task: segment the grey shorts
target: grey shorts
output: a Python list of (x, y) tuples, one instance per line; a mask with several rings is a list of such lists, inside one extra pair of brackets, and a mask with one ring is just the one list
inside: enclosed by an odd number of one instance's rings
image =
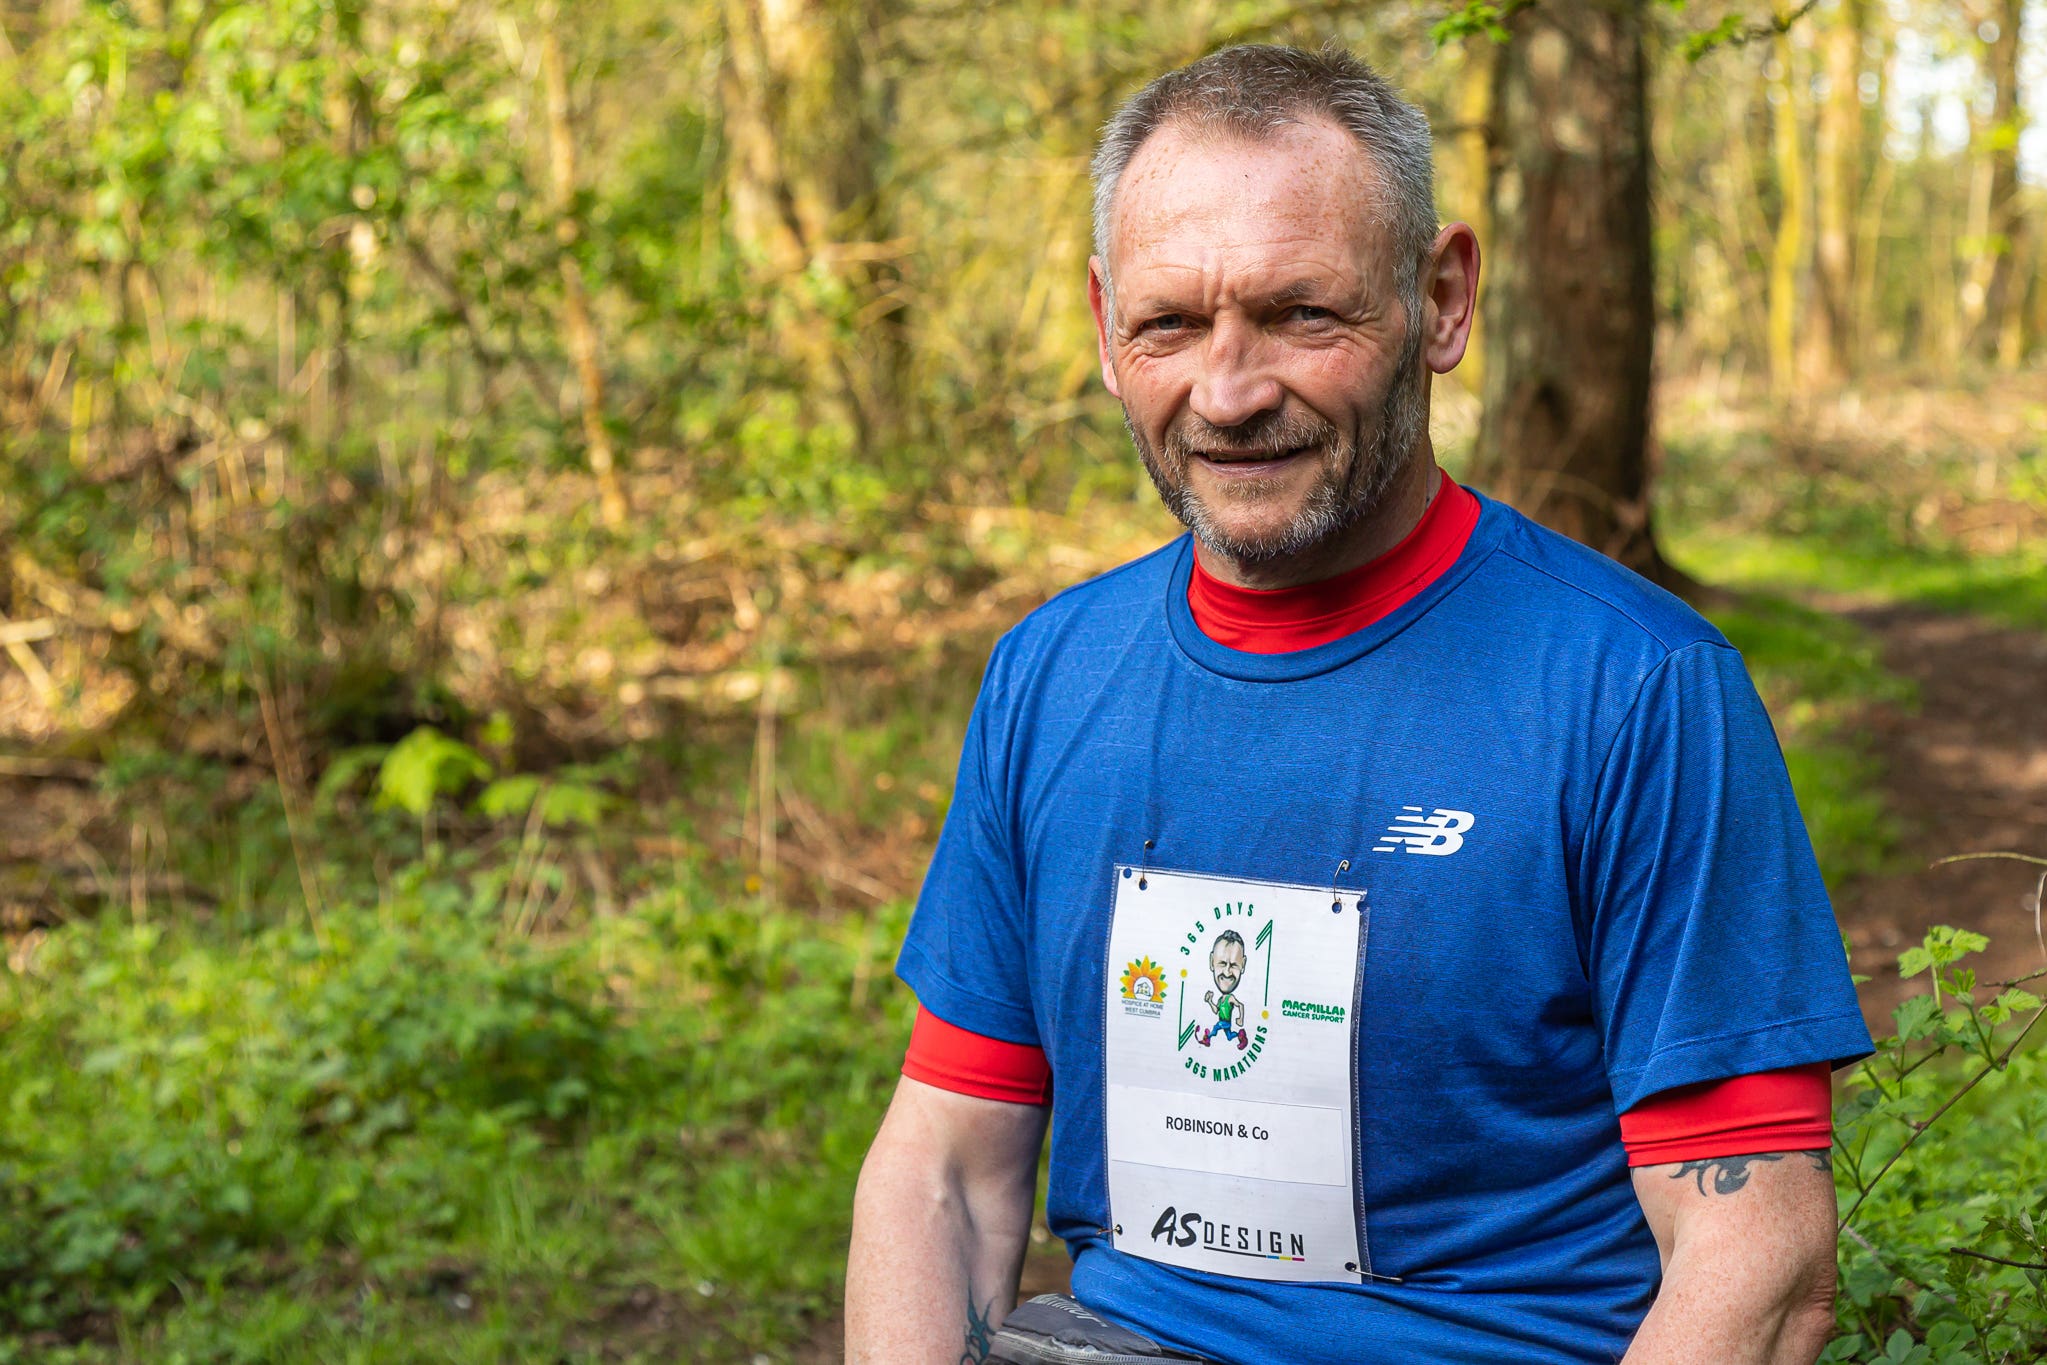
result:
[(1069, 1296), (1049, 1294), (1038, 1296), (1012, 1310), (995, 1334), (989, 1360), (1014, 1365), (1154, 1365), (1158, 1362), (1197, 1362), (1208, 1365), (1202, 1358), (1172, 1351), (1144, 1337), (1105, 1321)]

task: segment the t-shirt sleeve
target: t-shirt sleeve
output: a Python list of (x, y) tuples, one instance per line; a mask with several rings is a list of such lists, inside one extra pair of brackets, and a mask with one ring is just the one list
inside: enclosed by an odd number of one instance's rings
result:
[(1645, 679), (1600, 771), (1580, 858), (1580, 886), (1586, 920), (1587, 963), (1617, 1111), (1627, 1111), (1648, 1095), (1695, 1083), (1815, 1062), (1844, 1063), (1871, 1052), (1834, 918), (1768, 717), (1737, 653), (1719, 642), (1700, 642), (1672, 652)]
[(951, 803), (897, 965), (897, 973), (914, 991), (921, 1005), (946, 1023), (1003, 1042), (1041, 1046), (1030, 1002), (1024, 902), (1019, 859), (1007, 795), (1008, 741), (1012, 723), (1004, 641), (992, 657), (966, 733)]

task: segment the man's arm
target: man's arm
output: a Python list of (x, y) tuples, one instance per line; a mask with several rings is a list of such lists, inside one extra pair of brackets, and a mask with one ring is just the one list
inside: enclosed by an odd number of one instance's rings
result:
[(995, 1328), (1013, 1307), (1031, 1219), (1038, 1163), (1048, 1111), (1044, 1106), (1010, 1103), (957, 1094), (903, 1077), (862, 1169), (857, 1188), (847, 1277), (846, 1340), (848, 1365), (954, 1365), (985, 1360)]
[(1711, 1362), (1715, 1365), (1811, 1365), (1832, 1335), (1836, 1266), (1836, 1198), (1828, 1152), (1815, 1150), (1713, 1158), (1635, 1168), (1634, 1187), (1657, 1244), (1665, 1275), (1659, 1294), (1625, 1358), (1624, 1365), (1675, 1365), (1679, 1362)]

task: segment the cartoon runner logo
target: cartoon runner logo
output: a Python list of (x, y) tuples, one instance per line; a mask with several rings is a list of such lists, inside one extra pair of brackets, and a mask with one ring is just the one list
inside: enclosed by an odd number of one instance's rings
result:
[(1160, 1017), (1169, 988), (1162, 968), (1147, 956), (1128, 963), (1120, 979), (1122, 1004), (1126, 1014), (1155, 1018)]
[[(1179, 952), (1190, 959), (1206, 944), (1206, 966), (1214, 987), (1205, 989), (1192, 1019), (1188, 1018), (1192, 984), (1180, 991), (1178, 1045), (1183, 1067), (1197, 1079), (1227, 1082), (1247, 1072), (1258, 1060), (1269, 1036), (1273, 924), (1268, 920), (1251, 929), (1258, 912), (1249, 902), (1217, 906), (1195, 922)], [(1243, 929), (1223, 928), (1209, 936), (1217, 920), (1243, 917)], [(1181, 971), (1185, 979), (1193, 967)], [(1246, 995), (1259, 999), (1255, 1006)]]
[(1232, 1039), (1240, 1052), (1248, 1047), (1250, 1035), (1243, 1016), (1243, 1007), (1234, 993), (1243, 976), (1249, 957), (1242, 936), (1234, 930), (1226, 930), (1217, 937), (1209, 953), (1209, 966), (1217, 989), (1204, 992), (1204, 1002), (1216, 1013), (1216, 1022), (1197, 1031), (1198, 1042), (1206, 1048), (1217, 1035)]

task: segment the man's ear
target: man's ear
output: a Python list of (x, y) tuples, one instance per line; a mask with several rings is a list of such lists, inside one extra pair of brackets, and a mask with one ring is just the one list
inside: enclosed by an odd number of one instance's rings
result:
[(1099, 256), (1091, 256), (1089, 260), (1089, 299), (1097, 336), (1099, 361), (1104, 384), (1113, 397), (1122, 398), (1114, 368), (1107, 313), (1111, 301), (1107, 296), (1105, 280), (1106, 268)]
[(1432, 244), (1422, 267), (1424, 312), (1423, 355), (1431, 372), (1447, 373), (1463, 359), (1476, 315), (1481, 254), (1473, 230), (1465, 223), (1455, 222), (1443, 227)]

